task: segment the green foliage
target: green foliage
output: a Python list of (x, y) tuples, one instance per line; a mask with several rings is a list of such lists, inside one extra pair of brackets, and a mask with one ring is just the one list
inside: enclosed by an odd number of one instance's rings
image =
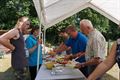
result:
[(102, 34), (105, 34), (106, 39), (108, 40), (108, 39), (112, 40), (116, 40), (116, 39), (120, 38), (120, 27), (117, 27), (119, 26), (111, 21), (109, 21), (109, 25), (108, 30), (104, 33)]
[(88, 19), (92, 21), (90, 22), (92, 22), (94, 27), (97, 29), (105, 36), (106, 40), (110, 40), (108, 39), (115, 40), (120, 34), (120, 32), (119, 32), (116, 24), (112, 22), (108, 19), (94, 10), (90, 8), (86, 8), (88, 9), (85, 9), (74, 15), (55, 25), (48, 29), (47, 31), (47, 35), (46, 37), (49, 42), (55, 44), (60, 42), (60, 38), (57, 37), (59, 37), (58, 34), (60, 30), (65, 28), (69, 25), (72, 24), (76, 25), (78, 31), (80, 30), (79, 25), (80, 20), (84, 19)]
[(94, 27), (100, 31), (105, 37), (108, 42), (109, 38), (111, 40), (115, 40), (120, 37), (119, 34), (120, 36), (120, 32), (118, 28), (118, 25), (114, 23), (99, 13), (94, 10), (90, 8), (86, 8), (88, 9), (85, 9), (76, 14), (78, 18), (79, 17), (81, 19), (88, 19), (92, 21), (90, 22), (92, 22)]
[(78, 13), (77, 16), (81, 18), (79, 19), (88, 19), (92, 21), (90, 22), (92, 22), (94, 27), (101, 31), (102, 33), (107, 31), (109, 28), (109, 20), (94, 10), (93, 10), (89, 8), (88, 8), (86, 9), (85, 9)]
[(66, 28), (67, 26), (72, 24), (75, 25), (75, 15), (72, 16), (64, 20), (53, 26), (48, 29), (47, 30), (46, 35), (47, 33), (46, 38), (47, 42), (51, 43), (52, 44), (59, 44), (60, 40), (59, 36), (58, 35), (61, 30)]
[[(60, 42), (60, 40), (58, 34), (61, 29), (65, 29), (68, 25), (72, 24), (76, 25), (78, 31), (80, 30), (79, 27), (79, 21), (83, 19), (87, 19), (91, 20), (95, 28), (96, 28), (103, 33), (103, 34), (106, 38), (107, 40), (109, 39), (114, 40), (118, 38), (120, 34), (120, 33), (119, 29), (118, 29), (116, 24), (106, 18), (105, 17), (94, 10), (90, 8), (86, 8), (88, 9), (85, 9), (70, 17), (62, 21), (48, 29), (47, 28), (46, 39), (49, 43), (56, 44)], [(4, 30), (13, 28), (16, 23), (16, 20), (21, 16), (29, 16), (32, 24), (34, 25), (39, 24), (39, 22), (35, 8), (33, 3), (32, 0), (0, 0), (0, 29), (4, 29)]]
[[(0, 16), (1, 14), (0, 19), (0, 29), (6, 29), (4, 30), (13, 28), (16, 23), (16, 20), (21, 16), (29, 16), (32, 21), (33, 24), (38, 24), (38, 20), (37, 15), (35, 10), (34, 5), (32, 1), (33, 0), (1, 0), (0, 3)], [(34, 11), (31, 11), (32, 10)]]

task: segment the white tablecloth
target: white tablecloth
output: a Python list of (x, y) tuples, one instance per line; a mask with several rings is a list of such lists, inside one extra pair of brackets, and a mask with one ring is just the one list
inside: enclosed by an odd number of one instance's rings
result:
[(58, 80), (69, 79), (67, 80), (71, 79), (75, 79), (84, 80), (85, 78), (85, 77), (82, 73), (82, 72), (77, 69), (73, 69), (65, 68), (63, 72), (64, 73), (58, 74), (51, 74), (51, 70), (47, 70), (44, 65), (42, 65), (37, 75), (35, 80)]

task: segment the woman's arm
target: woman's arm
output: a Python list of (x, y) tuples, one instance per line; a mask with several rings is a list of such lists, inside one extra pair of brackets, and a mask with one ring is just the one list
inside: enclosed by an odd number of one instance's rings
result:
[(37, 45), (33, 46), (33, 47), (28, 49), (28, 50), (30, 54), (34, 52), (34, 50), (39, 46)]
[(116, 60), (115, 61), (116, 53), (116, 44), (117, 46), (116, 41), (112, 46), (110, 53), (106, 60), (99, 64), (98, 66), (88, 78), (87, 80), (95, 80), (106, 72), (110, 69), (111, 69), (114, 64), (115, 64)]
[(37, 44), (33, 46), (33, 47), (28, 49), (28, 50), (30, 54), (33, 53), (40, 43), (41, 44), (42, 44), (42, 40), (40, 38), (37, 42)]

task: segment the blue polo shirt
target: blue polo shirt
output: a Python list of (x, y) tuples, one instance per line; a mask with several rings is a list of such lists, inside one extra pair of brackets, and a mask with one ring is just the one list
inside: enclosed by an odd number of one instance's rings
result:
[[(30, 53), (30, 55), (28, 59), (29, 65), (30, 66), (36, 66), (37, 64), (37, 60), (38, 52), (38, 48), (37, 48), (32, 52), (34, 53)], [(37, 40), (33, 35), (29, 35), (27, 39), (25, 41), (27, 50), (28, 49), (29, 49), (33, 47), (37, 44)], [(40, 57), (39, 64), (42, 64), (42, 46), (40, 46)]]
[[(72, 48), (72, 53), (73, 55), (78, 53), (79, 52), (85, 52), (88, 39), (87, 37), (80, 32), (78, 32), (77, 37), (73, 39), (71, 36), (65, 44), (67, 44), (65, 45)], [(75, 61), (81, 62), (85, 62), (85, 56), (84, 56), (82, 57), (81, 57)]]

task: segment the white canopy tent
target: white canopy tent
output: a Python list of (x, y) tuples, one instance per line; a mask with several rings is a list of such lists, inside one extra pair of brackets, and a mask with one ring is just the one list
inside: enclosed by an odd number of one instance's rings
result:
[[(33, 0), (37, 13), (42, 25), (43, 25), (45, 30), (44, 33), (45, 34), (46, 29), (69, 17), (78, 12), (84, 9), (89, 7), (95, 10), (109, 19), (119, 25), (120, 25), (120, 0)], [(40, 33), (41, 31), (41, 24), (40, 26)], [(39, 62), (39, 55), (38, 57), (38, 64)], [(45, 41), (45, 35), (44, 37), (44, 43)], [(39, 54), (39, 51), (38, 52)]]
[[(95, 10), (103, 15), (109, 19), (117, 24), (120, 24), (120, 0), (33, 0), (33, 1), (35, 5), (36, 10), (38, 14), (39, 18), (43, 18), (41, 19), (42, 21), (42, 23), (46, 29), (59, 22), (63, 20), (84, 9), (89, 7)], [(41, 17), (40, 14), (40, 13), (42, 13)]]

